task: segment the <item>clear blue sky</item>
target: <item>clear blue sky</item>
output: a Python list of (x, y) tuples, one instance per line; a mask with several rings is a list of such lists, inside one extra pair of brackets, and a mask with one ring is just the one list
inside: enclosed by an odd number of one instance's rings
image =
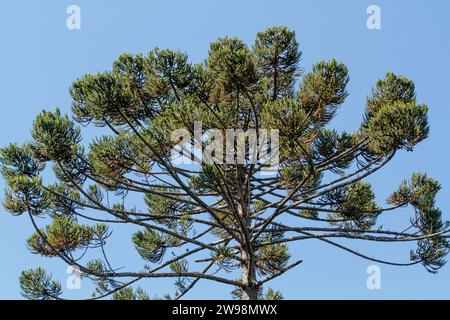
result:
[[(350, 69), (349, 96), (334, 124), (338, 129), (354, 130), (358, 127), (362, 117), (365, 99), (375, 81), (390, 71), (410, 77), (416, 82), (418, 101), (428, 103), (431, 128), (430, 138), (418, 146), (414, 153), (402, 152), (388, 167), (371, 179), (380, 204), (384, 204), (386, 196), (415, 171), (425, 171), (440, 181), (443, 187), (438, 202), (446, 219), (450, 219), (450, 186), (448, 137), (450, 113), (448, 98), (450, 83), (449, 1), (402, 0), (390, 1), (373, 0), (257, 1), (140, 1), (72, 0), (10, 1), (0, 0), (0, 109), (0, 146), (13, 141), (22, 142), (29, 139), (32, 120), (42, 109), (59, 107), (68, 112), (70, 105), (68, 90), (71, 82), (84, 74), (110, 69), (111, 62), (122, 52), (145, 53), (154, 47), (180, 49), (187, 52), (194, 63), (204, 59), (210, 42), (224, 35), (239, 36), (251, 45), (257, 32), (273, 25), (285, 25), (295, 30), (303, 52), (302, 66), (308, 71), (317, 60), (336, 58), (344, 62)], [(366, 269), (371, 263), (323, 244), (309, 240), (293, 247), (293, 255), (305, 259), (298, 268), (273, 282), (271, 286), (282, 291), (289, 299), (330, 298), (343, 299), (450, 298), (450, 264), (435, 275), (427, 273), (423, 267), (400, 268), (380, 265), (382, 272), (382, 290), (366, 289)], [(56, 260), (34, 256), (25, 248), (25, 240), (33, 231), (26, 217), (13, 217), (0, 208), (0, 298), (20, 298), (18, 282), (20, 270), (43, 265), (65, 284), (65, 266)], [(372, 245), (360, 243), (354, 246), (363, 252), (398, 261), (409, 261), (409, 247), (405, 245)], [(118, 232), (113, 241), (115, 249), (109, 248), (113, 265), (126, 266), (131, 252), (129, 238)], [(229, 288), (204, 282), (186, 298), (229, 298)], [(381, 7), (382, 30), (367, 30), (366, 25), (366, 9), (371, 3)], [(67, 30), (66, 25), (66, 7), (71, 4), (79, 5), (82, 13), (81, 30)], [(148, 281), (142, 284), (152, 294), (170, 292), (165, 281)], [(410, 210), (401, 210), (387, 218), (386, 223), (398, 224), (409, 220)], [(80, 297), (88, 294), (91, 287), (83, 281), (81, 291), (68, 291), (68, 297)]]

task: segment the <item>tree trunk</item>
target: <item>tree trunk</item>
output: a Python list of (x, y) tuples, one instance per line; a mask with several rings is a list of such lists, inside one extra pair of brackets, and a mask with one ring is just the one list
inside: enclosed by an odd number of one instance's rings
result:
[(256, 287), (247, 287), (243, 289), (242, 290), (242, 300), (258, 300), (258, 291)]
[[(258, 290), (257, 286), (256, 267), (254, 261), (254, 257), (253, 248), (246, 247), (242, 249), (241, 254), (242, 264), (241, 275), (241, 279), (245, 287), (241, 289), (241, 298), (244, 300), (258, 300)], [(250, 210), (249, 205), (249, 194), (247, 190), (242, 193), (243, 198), (241, 202), (237, 203), (238, 213), (243, 221), (245, 230), (245, 232), (249, 232), (251, 224), (251, 222), (249, 214)], [(240, 170), (240, 181), (246, 181), (246, 176), (244, 170)], [(242, 241), (245, 242), (245, 238), (242, 233)]]
[(241, 296), (243, 300), (258, 300), (258, 289), (256, 285), (256, 270), (255, 266), (250, 264), (250, 257), (247, 252), (243, 251), (241, 257), (244, 262), (242, 269), (242, 273), (241, 277), (245, 287), (241, 289), (242, 296)]

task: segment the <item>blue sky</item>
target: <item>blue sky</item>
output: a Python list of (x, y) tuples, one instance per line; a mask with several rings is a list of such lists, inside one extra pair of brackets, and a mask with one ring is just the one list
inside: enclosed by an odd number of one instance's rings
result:
[[(428, 1), (408, 0), (384, 1), (379, 0), (251, 1), (141, 1), (72, 0), (10, 1), (0, 0), (0, 30), (2, 46), (0, 53), (0, 146), (29, 139), (33, 119), (42, 109), (60, 107), (67, 112), (70, 106), (69, 87), (72, 81), (86, 73), (108, 70), (113, 60), (122, 52), (145, 53), (155, 47), (179, 49), (187, 52), (194, 63), (206, 58), (209, 43), (222, 36), (238, 36), (251, 45), (256, 32), (274, 25), (285, 25), (296, 31), (303, 52), (302, 67), (307, 71), (319, 60), (335, 58), (345, 63), (350, 71), (349, 96), (333, 125), (340, 130), (353, 130), (358, 128), (363, 113), (365, 98), (374, 83), (389, 71), (409, 77), (416, 82), (418, 101), (428, 103), (431, 132), (429, 139), (419, 145), (413, 153), (401, 152), (391, 164), (370, 180), (382, 205), (388, 194), (415, 171), (424, 171), (441, 182), (443, 188), (437, 201), (446, 219), (450, 219), (450, 188), (448, 136), (448, 121), (450, 114), (447, 97), (450, 86), (450, 50), (448, 17), (450, 2), (443, 0)], [(423, 267), (400, 268), (380, 265), (382, 274), (382, 290), (367, 290), (366, 283), (368, 262), (323, 244), (309, 240), (292, 247), (293, 255), (305, 261), (298, 268), (275, 280), (271, 286), (284, 292), (286, 299), (391, 299), (450, 298), (450, 264), (435, 275), (427, 273)], [(25, 247), (25, 240), (33, 231), (26, 216), (13, 217), (0, 208), (0, 299), (20, 298), (18, 280), (21, 270), (43, 265), (65, 284), (66, 268), (61, 262), (31, 255)], [(358, 244), (354, 246), (363, 252), (398, 261), (408, 261), (410, 248), (405, 245)], [(113, 265), (126, 265), (131, 253), (126, 233), (118, 232), (109, 249)], [(185, 298), (229, 298), (229, 288), (203, 282)], [(368, 30), (366, 26), (366, 7), (375, 3), (381, 8), (382, 30)], [(67, 30), (66, 25), (66, 7), (76, 3), (81, 9), (81, 30)], [(167, 281), (148, 281), (141, 284), (152, 294), (170, 292)], [(411, 211), (403, 209), (386, 218), (386, 222), (395, 225), (408, 221)], [(67, 291), (67, 297), (77, 298), (88, 295), (91, 287), (83, 281), (81, 290)]]

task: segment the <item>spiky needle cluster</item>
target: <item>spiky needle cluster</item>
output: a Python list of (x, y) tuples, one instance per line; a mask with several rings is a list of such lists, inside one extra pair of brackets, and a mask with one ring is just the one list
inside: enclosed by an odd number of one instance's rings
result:
[[(243, 299), (281, 299), (281, 293), (269, 289), (264, 297), (263, 285), (300, 264), (301, 260), (291, 261), (288, 244), (295, 241), (318, 240), (368, 260), (400, 266), (423, 264), (428, 271), (435, 272), (444, 265), (448, 247), (448, 223), (442, 221), (440, 211), (435, 205), (435, 197), (440, 188), (439, 183), (421, 173), (416, 173), (388, 198), (388, 207), (378, 206), (370, 184), (363, 180), (386, 165), (400, 148), (409, 151), (428, 136), (427, 106), (417, 103), (413, 81), (390, 73), (377, 82), (367, 100), (363, 122), (355, 133), (338, 132), (329, 128), (329, 124), (347, 96), (348, 71), (345, 65), (334, 60), (318, 62), (307, 74), (298, 66), (302, 55), (294, 32), (284, 27), (273, 27), (257, 34), (255, 44), (250, 48), (238, 38), (222, 38), (211, 44), (208, 57), (203, 63), (190, 64), (186, 54), (177, 51), (154, 49), (147, 56), (123, 54), (113, 64), (112, 71), (84, 76), (73, 83), (71, 90), (73, 120), (57, 111), (43, 111), (34, 121), (31, 141), (21, 146), (12, 144), (0, 150), (1, 170), (7, 185), (3, 206), (14, 215), (27, 214), (37, 231), (26, 241), (31, 252), (47, 257), (58, 257), (68, 264), (78, 267), (85, 277), (97, 282), (96, 299), (112, 295), (116, 299), (150, 299), (142, 289), (132, 287), (141, 280), (163, 277), (174, 278), (178, 290), (169, 298), (180, 299), (200, 281), (213, 281), (232, 286), (234, 295)], [(198, 164), (189, 168), (173, 164), (170, 157), (172, 130), (183, 128), (193, 133), (193, 121), (201, 121), (203, 130), (212, 129), (278, 129), (280, 140), (280, 165), (276, 174), (269, 177), (261, 175), (262, 163)], [(130, 239), (146, 264), (138, 271), (114, 268), (109, 262), (104, 248), (113, 229), (125, 225), (135, 225), (136, 229)], [(373, 258), (338, 243), (339, 238), (388, 243), (408, 241), (417, 243), (417, 249), (411, 252), (411, 261), (402, 263)], [(42, 269), (23, 271), (20, 281), (23, 295), (32, 299), (61, 299), (61, 285)], [(410, 225), (398, 232), (377, 225), (377, 219), (382, 213), (409, 205), (415, 212)], [(83, 143), (80, 129), (75, 123), (107, 128), (111, 133), (96, 138), (88, 144)], [(44, 167), (53, 164), (53, 183), (45, 184), (42, 177), (51, 173)], [(39, 227), (36, 217), (51, 219), (45, 227)], [(126, 266), (126, 252), (122, 252), (122, 267)], [(98, 259), (86, 261), (87, 256), (91, 257), (98, 252)]]

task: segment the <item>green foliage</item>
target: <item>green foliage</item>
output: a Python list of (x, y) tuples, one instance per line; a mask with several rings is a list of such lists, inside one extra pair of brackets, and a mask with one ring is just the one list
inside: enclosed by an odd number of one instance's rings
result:
[(414, 207), (416, 212), (414, 224), (422, 235), (433, 235), (438, 234), (440, 235), (427, 239), (421, 239), (416, 250), (411, 252), (411, 260), (420, 262), (425, 266), (427, 270), (434, 273), (440, 268), (445, 265), (445, 256), (448, 254), (450, 246), (447, 240), (439, 234), (448, 229), (448, 223), (442, 221), (442, 214), (440, 210), (435, 207), (435, 199), (437, 194), (441, 188), (439, 182), (429, 177), (423, 173), (414, 173), (410, 180), (404, 180), (398, 189), (388, 198), (388, 202), (395, 205), (402, 205), (409, 204)]
[(99, 274), (107, 270), (107, 268), (102, 260), (98, 259), (97, 259), (89, 261), (86, 265), (86, 269), (95, 274)]
[(307, 141), (313, 137), (314, 133), (309, 128), (309, 121), (304, 109), (293, 98), (282, 98), (274, 101), (269, 101), (263, 105), (261, 113), (261, 122), (263, 127), (269, 129), (275, 129), (279, 130), (280, 143), (280, 157), (290, 159), (296, 159), (307, 156), (304, 150), (309, 148)]
[[(284, 300), (284, 297), (281, 291), (276, 291), (273, 289), (269, 287), (265, 293), (264, 294), (263, 289), (261, 286), (258, 290), (258, 299), (263, 300), (269, 300), (273, 301), (280, 300)], [(241, 300), (243, 299), (242, 292), (238, 289), (237, 289), (232, 292), (232, 296), (236, 299), (240, 299)]]
[(207, 63), (209, 80), (213, 81), (212, 87), (211, 98), (212, 102), (228, 101), (232, 93), (243, 93), (254, 90), (257, 80), (257, 70), (251, 52), (245, 44), (240, 39), (234, 38), (222, 38), (211, 44)]
[(48, 197), (49, 203), (46, 209), (50, 215), (64, 215), (69, 216), (74, 215), (77, 210), (82, 208), (82, 200), (79, 191), (74, 189), (70, 187), (64, 183), (57, 183), (48, 186), (48, 192), (46, 193)]
[(77, 144), (81, 142), (80, 129), (75, 127), (72, 121), (70, 121), (67, 115), (62, 116), (59, 108), (55, 110), (57, 111), (53, 112), (44, 111), (39, 115), (38, 115), (33, 125), (32, 134), (34, 141), (32, 146), (35, 156), (43, 162), (52, 160), (60, 162), (68, 162), (77, 154)]
[[(152, 119), (162, 110), (161, 103), (165, 106), (175, 102), (183, 90), (189, 91), (193, 74), (191, 66), (187, 61), (187, 56), (179, 51), (161, 50), (156, 48), (149, 53), (147, 57), (140, 55), (123, 54), (114, 62), (112, 73), (100, 73), (96, 75), (87, 75), (74, 82), (71, 89), (71, 94), (73, 101), (72, 110), (77, 121), (83, 123), (93, 122), (97, 126), (124, 125), (130, 122), (142, 121), (147, 122)], [(181, 92), (174, 91), (174, 87)]]
[(411, 250), (410, 256), (412, 261), (420, 262), (430, 273), (435, 273), (446, 264), (445, 256), (449, 253), (450, 249), (450, 245), (448, 241), (441, 236), (439, 236), (428, 239), (419, 240), (417, 249), (415, 251)]
[[(351, 164), (354, 159), (354, 152), (347, 152), (354, 146), (357, 139), (354, 135), (344, 132), (340, 134), (335, 130), (322, 130), (317, 136), (313, 145), (313, 156), (316, 161), (323, 162), (327, 161), (332, 168), (331, 171), (337, 173), (343, 172), (343, 169), (347, 169)], [(347, 153), (347, 156), (338, 156), (343, 153)]]
[(283, 186), (288, 189), (298, 189), (302, 192), (306, 192), (305, 190), (316, 187), (320, 184), (322, 177), (323, 176), (321, 172), (312, 167), (305, 166), (301, 164), (294, 164), (292, 165), (284, 166), (280, 171), (280, 178), (283, 182)]
[(264, 296), (264, 300), (283, 300), (284, 298), (281, 292), (280, 291), (276, 291), (271, 288), (269, 288), (265, 294)]
[(99, 73), (95, 75), (87, 75), (73, 83), (71, 90), (73, 102), (72, 109), (77, 121), (83, 123), (88, 123), (92, 121), (99, 126), (103, 126), (109, 123), (113, 125), (123, 125), (128, 122), (122, 115), (123, 111), (119, 108), (124, 108), (136, 117), (143, 117), (144, 113), (142, 106), (136, 106), (133, 98), (127, 90), (126, 83), (120, 81), (120, 77), (113, 73)]
[(91, 166), (90, 171), (93, 175), (106, 184), (110, 185), (111, 189), (120, 187), (122, 181), (126, 179), (125, 175), (130, 172), (136, 165), (150, 160), (139, 152), (138, 146), (133, 141), (137, 140), (133, 135), (121, 134), (115, 137), (107, 136), (103, 136), (94, 140), (90, 145), (90, 151), (88, 155), (88, 160)]
[(18, 146), (17, 144), (13, 143), (6, 147), (0, 149), (0, 159), (2, 174), (6, 177), (11, 176), (15, 174), (20, 174), (26, 176), (32, 177), (38, 175), (46, 166), (41, 162), (37, 161), (32, 152), (32, 144), (29, 143), (22, 146)]
[(276, 98), (284, 96), (293, 96), (293, 86), (297, 77), (300, 75), (301, 71), (298, 65), (302, 54), (299, 50), (299, 45), (295, 37), (295, 32), (285, 27), (271, 27), (262, 32), (258, 32), (256, 38), (254, 46), (254, 52), (256, 59), (256, 65), (261, 75), (261, 80), (267, 87), (265, 89), (272, 98)]
[(87, 272), (82, 274), (83, 276), (91, 278), (96, 285), (95, 291), (92, 295), (93, 298), (99, 295), (104, 295), (109, 293), (119, 288), (123, 285), (121, 282), (117, 281), (110, 277), (102, 276), (108, 272), (113, 272), (110, 267), (106, 265), (104, 261), (100, 259), (95, 259), (87, 262), (85, 270), (83, 270)]
[(37, 160), (33, 156), (31, 144), (26, 144), (20, 147), (16, 144), (11, 144), (4, 148), (0, 149), (0, 156), (1, 172), (8, 187), (5, 191), (3, 203), (6, 210), (12, 214), (19, 215), (29, 210), (32, 214), (37, 215), (41, 214), (48, 205), (48, 196), (42, 187), (42, 178), (37, 175), (44, 169), (44, 164)]
[[(231, 213), (226, 213), (221, 211), (216, 213), (216, 215), (224, 224), (225, 225), (229, 227), (236, 227), (238, 226), (238, 222), (236, 216)], [(216, 227), (211, 230), (211, 234), (212, 234), (217, 237), (220, 238), (224, 239), (228, 237), (228, 233), (224, 228), (220, 227)], [(214, 219), (213, 219), (211, 216), (211, 220), (216, 220)]]
[(185, 292), (189, 283), (189, 279), (185, 277), (182, 276), (183, 273), (187, 273), (189, 270), (189, 264), (187, 259), (180, 259), (170, 264), (169, 269), (175, 274), (176, 274), (180, 275), (175, 282), (175, 286), (176, 286), (178, 291), (177, 294)]
[(405, 103), (397, 101), (391, 104), (382, 106), (378, 111), (368, 122), (368, 127), (366, 132), (369, 139), (369, 148), (376, 154), (386, 154), (394, 150), (401, 149), (405, 149), (408, 151), (412, 151), (415, 145), (428, 137), (429, 129), (427, 115), (428, 108), (424, 105), (417, 105), (414, 103)]
[(68, 162), (64, 163), (58, 162), (53, 162), (52, 170), (55, 176), (58, 181), (67, 185), (68, 187), (75, 188), (75, 184), (77, 185), (81, 185), (87, 180), (87, 176), (89, 165), (86, 161), (86, 157), (84, 147), (80, 146), (75, 151), (75, 156)]
[(236, 268), (236, 263), (234, 259), (235, 255), (235, 250), (232, 248), (228, 246), (224, 245), (220, 245), (217, 247), (217, 251), (212, 254), (212, 258), (217, 265), (219, 269), (223, 269), (228, 272), (230, 272)]
[[(160, 222), (170, 227), (175, 229), (179, 227), (183, 228), (184, 234), (190, 229), (189, 214), (186, 213), (193, 209), (191, 205), (186, 203), (185, 197), (182, 197), (177, 189), (166, 188), (162, 186), (153, 190), (159, 194), (153, 193), (148, 193), (144, 196), (144, 200), (148, 208), (149, 214), (162, 216), (160, 219), (155, 217), (155, 221)], [(169, 216), (179, 217), (185, 213), (186, 219), (173, 219)], [(169, 198), (164, 195), (171, 194), (172, 197)], [(180, 200), (176, 201), (178, 197)]]
[(30, 269), (22, 272), (20, 278), (20, 282), (21, 294), (26, 298), (32, 300), (54, 300), (59, 298), (62, 293), (61, 288), (61, 284), (57, 281), (52, 280), (51, 275), (47, 274), (44, 269), (40, 268)]
[(312, 71), (306, 74), (300, 87), (298, 93), (298, 100), (302, 108), (309, 116), (314, 127), (320, 128), (327, 124), (334, 116), (338, 106), (344, 102), (347, 95), (346, 87), (349, 81), (348, 70), (344, 64), (340, 63), (333, 59), (327, 62), (323, 61), (314, 65)]
[[(182, 91), (186, 91), (190, 89), (191, 80), (193, 71), (191, 65), (189, 64), (187, 54), (177, 51), (167, 50), (161, 50), (157, 48), (149, 53), (148, 58), (145, 65), (145, 69), (148, 80), (147, 88), (152, 96), (165, 97), (168, 102), (177, 100), (179, 99), (178, 92), (173, 92), (172, 88), (176, 88)], [(168, 92), (174, 93), (175, 97), (171, 98)]]
[(143, 289), (139, 287), (135, 289), (131, 287), (127, 287), (125, 288), (120, 290), (113, 293), (113, 300), (150, 300), (150, 298), (148, 295)]
[(206, 108), (194, 103), (189, 102), (175, 103), (170, 105), (155, 118), (152, 130), (156, 130), (162, 133), (166, 139), (170, 139), (173, 131), (179, 129), (185, 129), (193, 133), (193, 125), (195, 121), (201, 121), (203, 126), (208, 127), (211, 122), (211, 115), (203, 110)]
[(395, 102), (403, 102), (404, 104), (415, 103), (416, 101), (415, 86), (412, 80), (402, 76), (398, 76), (390, 72), (386, 74), (384, 79), (378, 80), (372, 91), (371, 97), (367, 97), (365, 118), (364, 125), (367, 125), (369, 120), (377, 114), (383, 106), (392, 104)]
[(267, 240), (268, 243), (273, 240), (273, 237), (269, 236), (262, 240), (262, 245), (257, 253), (257, 258), (258, 272), (263, 275), (272, 274), (281, 271), (285, 267), (286, 267), (290, 257), (287, 243), (278, 243), (266, 245), (264, 244)]
[(166, 251), (167, 247), (167, 239), (162, 235), (155, 231), (151, 230), (146, 230), (144, 231), (139, 231), (133, 234), (132, 240), (138, 253), (146, 260), (153, 262), (159, 262), (163, 257)]
[(361, 182), (357, 182), (326, 194), (323, 198), (324, 202), (336, 203), (330, 207), (336, 211), (336, 213), (329, 214), (329, 217), (334, 220), (344, 220), (346, 221), (332, 223), (348, 228), (365, 229), (369, 229), (376, 223), (376, 219), (380, 212), (375, 200), (375, 196), (369, 183)]
[(213, 165), (203, 164), (199, 175), (190, 178), (190, 187), (195, 190), (201, 191), (212, 190), (218, 192), (219, 190), (218, 181), (218, 175), (215, 170)]
[(396, 205), (410, 204), (420, 210), (426, 210), (435, 206), (435, 198), (441, 187), (438, 181), (428, 177), (425, 173), (413, 173), (411, 179), (403, 181), (397, 191), (396, 191), (388, 198), (388, 203)]
[(182, 260), (178, 260), (170, 264), (170, 270), (175, 273), (178, 274), (188, 272), (189, 265), (187, 260), (185, 259), (180, 259)]
[(45, 238), (42, 238), (39, 232), (35, 232), (27, 241), (27, 244), (32, 253), (40, 254), (44, 256), (57, 256), (60, 252), (71, 251), (88, 246), (93, 240), (97, 231), (98, 231), (105, 227), (95, 227), (84, 225), (80, 225), (76, 223), (73, 217), (69, 216), (54, 216), (52, 224), (46, 226), (45, 230), (39, 230)]
[(44, 211), (48, 204), (48, 197), (42, 187), (42, 181), (40, 177), (36, 177), (30, 178), (23, 175), (12, 175), (4, 178), (8, 184), (8, 188), (5, 192), (3, 203), (6, 210), (15, 215), (19, 215), (27, 211), (34, 215), (39, 215)]

